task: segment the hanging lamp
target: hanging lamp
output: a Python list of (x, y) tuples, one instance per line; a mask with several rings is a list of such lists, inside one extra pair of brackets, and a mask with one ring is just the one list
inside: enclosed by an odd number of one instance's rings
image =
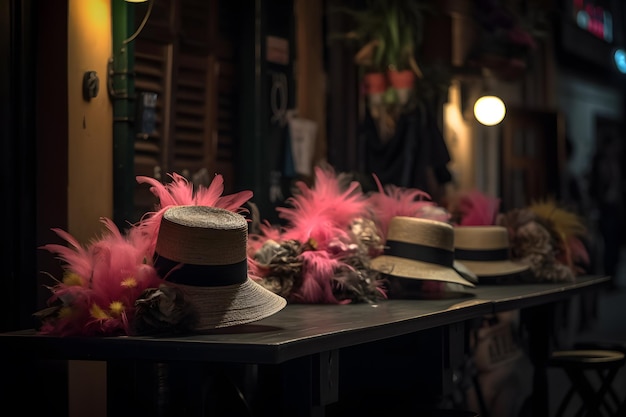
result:
[(493, 126), (499, 124), (504, 119), (506, 112), (506, 107), (503, 101), (497, 96), (489, 94), (480, 97), (474, 104), (474, 117), (482, 124), (488, 126)]

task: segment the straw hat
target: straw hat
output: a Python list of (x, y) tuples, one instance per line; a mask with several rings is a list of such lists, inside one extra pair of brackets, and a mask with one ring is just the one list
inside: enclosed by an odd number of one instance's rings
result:
[(155, 265), (167, 281), (174, 283), (183, 291), (186, 300), (190, 303), (198, 321), (193, 330), (203, 330), (245, 324), (265, 318), (281, 310), (287, 303), (285, 299), (261, 286), (248, 276), (247, 261), (247, 249), (248, 227), (246, 219), (241, 215), (231, 211), (219, 208), (193, 205), (171, 207), (164, 213), (160, 226), (156, 246)]
[(434, 220), (413, 217), (397, 216), (391, 219), (388, 230), (384, 254), (371, 260), (371, 267), (376, 270), (396, 277), (438, 281), (459, 284), (464, 286), (475, 287), (472, 283), (468, 281), (454, 269), (454, 234), (453, 227), (446, 223)]
[(478, 276), (482, 283), (489, 277), (492, 281), (496, 278), (511, 278), (529, 271), (529, 265), (519, 262), (511, 261), (509, 257), (509, 238), (507, 229), (503, 226), (491, 225), (483, 226), (454, 226), (454, 236), (455, 258), (461, 262)]

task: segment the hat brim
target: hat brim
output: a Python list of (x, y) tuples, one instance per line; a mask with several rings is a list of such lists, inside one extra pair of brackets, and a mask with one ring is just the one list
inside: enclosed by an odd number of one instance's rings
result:
[(481, 276), (486, 277), (513, 275), (529, 270), (530, 266), (520, 262), (516, 262), (508, 260), (483, 262), (479, 261), (462, 260), (463, 265), (473, 272), (479, 277), (479, 282)]
[(459, 284), (469, 287), (475, 287), (475, 285), (466, 279), (460, 274), (452, 268), (430, 263), (412, 260), (404, 258), (388, 255), (382, 255), (372, 260), (370, 266), (373, 269), (386, 274), (404, 278), (439, 281)]
[(198, 286), (179, 285), (185, 293), (186, 300), (192, 304), (194, 311), (197, 316), (197, 323), (193, 330), (200, 331), (245, 324), (260, 320), (275, 314), (286, 306), (287, 302), (284, 298), (268, 290), (248, 277), (243, 283), (225, 286), (202, 287)]
[(454, 260), (453, 264), (453, 268), (464, 278), (472, 283), (477, 284), (479, 280), (478, 281), (478, 276), (466, 266), (458, 260)]

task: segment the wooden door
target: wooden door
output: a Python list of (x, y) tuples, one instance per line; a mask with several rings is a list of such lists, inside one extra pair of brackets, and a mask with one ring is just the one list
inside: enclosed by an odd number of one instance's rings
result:
[(501, 167), (501, 185), (502, 209), (506, 210), (523, 207), (535, 201), (552, 197), (559, 199), (561, 194), (566, 155), (563, 120), (561, 115), (556, 111), (544, 110), (533, 110), (517, 108), (509, 108), (502, 126)]

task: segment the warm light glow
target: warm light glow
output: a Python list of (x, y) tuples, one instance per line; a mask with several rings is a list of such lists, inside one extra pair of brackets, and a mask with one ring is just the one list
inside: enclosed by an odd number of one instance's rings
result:
[(149, 0), (124, 0), (127, 2), (134, 3), (139, 3), (146, 2)]
[(502, 121), (505, 115), (506, 111), (505, 105), (501, 99), (495, 96), (483, 96), (477, 100), (474, 106), (474, 114), (476, 118), (481, 124), (489, 126), (496, 125)]
[(443, 104), (443, 132), (446, 143), (452, 158), (448, 166), (453, 178), (454, 185), (460, 189), (470, 189), (474, 187), (475, 181), (475, 170), (478, 169), (473, 162), (474, 152), (474, 145), (472, 136), (473, 130), (473, 123), (469, 123), (465, 120), (461, 111), (463, 99), (461, 95), (461, 82), (457, 80), (452, 82), (449, 89), (448, 101)]

